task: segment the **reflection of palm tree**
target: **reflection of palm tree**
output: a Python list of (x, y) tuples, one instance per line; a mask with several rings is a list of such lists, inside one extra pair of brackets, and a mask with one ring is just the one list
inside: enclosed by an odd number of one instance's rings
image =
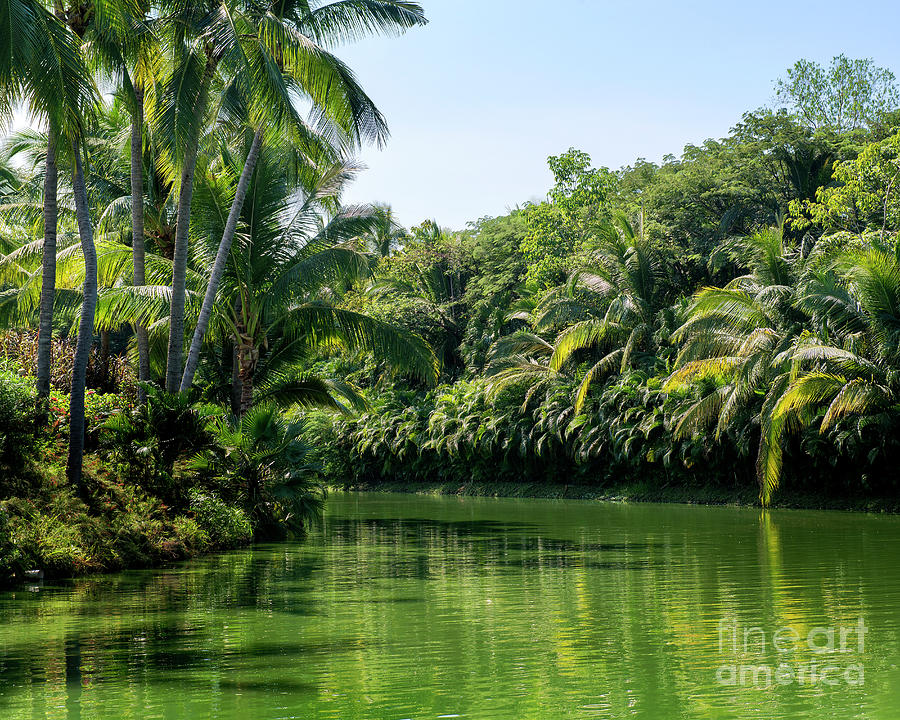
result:
[(81, 637), (76, 633), (66, 635), (64, 642), (65, 675), (66, 695), (65, 703), (67, 720), (81, 720), (81, 702), (83, 677), (82, 672)]

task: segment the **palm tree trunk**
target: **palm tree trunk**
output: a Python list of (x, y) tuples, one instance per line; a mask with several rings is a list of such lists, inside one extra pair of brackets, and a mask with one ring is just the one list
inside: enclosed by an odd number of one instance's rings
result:
[[(132, 117), (131, 138), (131, 155), (132, 241), (134, 276), (134, 287), (145, 286), (145, 258), (143, 188), (143, 121), (144, 109), (143, 102), (144, 92), (140, 85), (134, 84), (135, 104)], [(149, 349), (149, 341), (147, 328), (139, 322), (135, 327), (138, 351), (138, 380), (142, 383), (150, 380)], [(146, 391), (142, 385), (138, 385), (139, 402), (144, 403), (146, 399)]]
[(73, 184), (76, 213), (85, 267), (85, 277), (83, 289), (83, 301), (73, 364), (70, 404), (70, 435), (67, 465), (67, 477), (81, 496), (85, 495), (82, 479), (85, 421), (85, 393), (86, 371), (93, 338), (94, 317), (98, 294), (97, 259), (89, 213), (84, 174), (78, 147), (73, 143), (75, 169)]
[(198, 363), (202, 344), (207, 330), (220, 283), (227, 262), (241, 212), (249, 187), (250, 180), (259, 156), (262, 140), (262, 129), (258, 129), (254, 136), (236, 189), (235, 194), (207, 287), (197, 324), (193, 336), (183, 376), (181, 380), (180, 391), (185, 391), (191, 386)]
[(240, 391), (239, 414), (242, 418), (252, 406), (253, 399), (255, 368), (259, 357), (259, 349), (253, 346), (252, 341), (243, 338), (238, 341), (237, 349), (238, 353), (238, 369), (241, 386)]
[(58, 209), (57, 199), (58, 179), (58, 169), (56, 157), (57, 133), (55, 125), (51, 122), (49, 126), (45, 170), (43, 207), (44, 235), (42, 254), (42, 280), (40, 301), (37, 367), (37, 390), (39, 406), (45, 405), (50, 392), (51, 358), (54, 304), (55, 298)]
[(241, 364), (240, 371), (241, 391), (240, 396), (239, 413), (242, 418), (252, 406), (253, 402), (253, 382), (254, 378), (252, 369), (246, 369)]
[(231, 396), (231, 410), (232, 414), (237, 415), (240, 411), (242, 391), (242, 384), (240, 374), (240, 360), (238, 346), (232, 345), (232, 373)]
[(193, 137), (189, 139), (186, 147), (181, 175), (173, 257), (173, 275), (171, 295), (169, 334), (166, 377), (166, 391), (173, 393), (178, 392), (182, 375), (182, 360), (183, 356), (187, 266), (189, 247), (189, 227), (194, 178), (200, 135), (203, 125), (202, 118), (205, 113), (210, 86), (215, 69), (215, 60), (208, 59), (197, 102), (193, 110), (198, 116), (196, 130)]

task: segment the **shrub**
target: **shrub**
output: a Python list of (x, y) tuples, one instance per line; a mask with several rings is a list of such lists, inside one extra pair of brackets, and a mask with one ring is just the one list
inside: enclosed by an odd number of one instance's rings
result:
[(53, 506), (42, 506), (28, 500), (15, 501), (18, 506), (10, 521), (10, 538), (21, 554), (21, 562), (25, 569), (34, 568), (44, 570), (48, 575), (63, 576), (93, 570), (99, 568), (92, 560), (85, 537), (95, 536), (96, 527), (85, 527), (85, 523), (96, 526), (99, 521), (83, 515), (77, 519), (67, 512), (62, 511), (61, 506), (68, 498), (59, 497)]
[(34, 446), (34, 423), (33, 414), (36, 395), (32, 381), (8, 369), (0, 369), (0, 465), (8, 466), (20, 463)]
[(239, 547), (246, 544), (252, 539), (253, 529), (248, 515), (242, 508), (229, 506), (216, 495), (212, 493), (193, 490), (190, 494), (190, 507), (197, 525), (206, 534), (213, 545), (222, 549), (227, 549)]
[(307, 523), (320, 515), (323, 501), (322, 488), (314, 481), (318, 467), (308, 462), (309, 450), (300, 437), (302, 426), (299, 422), (288, 421), (274, 405), (264, 404), (252, 407), (243, 418), (218, 419), (210, 423), (212, 441), (205, 450), (194, 457), (190, 466), (219, 483), (227, 497), (243, 503), (249, 510), (257, 537), (280, 537), (289, 532), (302, 533)]
[(200, 525), (195, 519), (184, 516), (178, 516), (173, 522), (173, 528), (176, 537), (188, 554), (199, 554), (209, 549), (211, 542), (209, 535)]
[(187, 500), (183, 483), (174, 478), (174, 469), (176, 462), (204, 449), (210, 441), (207, 425), (211, 417), (223, 412), (219, 407), (195, 405), (187, 393), (170, 394), (152, 386), (147, 386), (147, 403), (135, 409), (131, 406), (122, 412), (111, 414), (100, 427), (100, 444), (112, 461), (118, 464), (120, 473), (162, 499), (166, 504), (176, 508), (185, 507)]
[(11, 534), (9, 514), (5, 508), (0, 505), (0, 584), (9, 579), (23, 570), (22, 563), (22, 556), (17, 546), (13, 541)]

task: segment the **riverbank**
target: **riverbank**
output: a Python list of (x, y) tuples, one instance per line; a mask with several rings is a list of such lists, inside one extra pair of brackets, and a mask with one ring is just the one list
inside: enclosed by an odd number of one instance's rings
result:
[(158, 566), (218, 551), (243, 547), (251, 542), (253, 533), (249, 518), (241, 508), (230, 506), (212, 493), (190, 490), (186, 492), (182, 508), (175, 508), (172, 499), (142, 489), (123, 473), (123, 468), (92, 455), (86, 456), (83, 480), (84, 496), (79, 498), (66, 479), (64, 445), (47, 443), (13, 469), (7, 467), (2, 476), (0, 504), (0, 586), (10, 586), (37, 576), (55, 579)]
[[(335, 489), (371, 492), (400, 493), (427, 495), (453, 495), (475, 497), (558, 499), (611, 502), (664, 503), (715, 506), (761, 507), (756, 488), (727, 488), (711, 486), (685, 487), (662, 487), (649, 483), (634, 483), (600, 487), (581, 484), (537, 483), (477, 483), (386, 481), (356, 483)], [(900, 514), (900, 498), (842, 496), (783, 490), (773, 500), (769, 508), (851, 511), (855, 512)]]

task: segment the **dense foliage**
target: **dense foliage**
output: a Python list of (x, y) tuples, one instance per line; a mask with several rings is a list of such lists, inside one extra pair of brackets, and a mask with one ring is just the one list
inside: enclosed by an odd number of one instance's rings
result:
[[(614, 170), (593, 167), (586, 153), (573, 149), (549, 160), (556, 182), (545, 202), (529, 204), (504, 217), (482, 219), (461, 232), (440, 231), (434, 222), (412, 230), (377, 266), (373, 283), (348, 294), (343, 302), (401, 322), (440, 348), (443, 385), (428, 391), (400, 381), (369, 384), (370, 411), (353, 418), (316, 417), (314, 432), (330, 482), (363, 485), (420, 479), (486, 483), (510, 481), (584, 483), (610, 487), (636, 481), (667, 487), (755, 487), (765, 505), (780, 485), (814, 493), (876, 496), (896, 492), (900, 318), (900, 216), (897, 212), (900, 134), (896, 84), (890, 71), (840, 56), (827, 69), (802, 60), (776, 86), (785, 108), (747, 113), (727, 137), (686, 148), (682, 155)], [(365, 382), (365, 365), (347, 370)]]
[[(359, 170), (352, 153), (363, 142), (384, 140), (385, 120), (329, 46), (373, 32), (399, 32), (425, 21), (418, 4), (389, 0), (281, 4), (268, 10), (236, 0), (221, 6), (107, 3), (49, 13), (39, 3), (17, 0), (12, 6), (29, 29), (0, 64), (0, 114), (25, 101), (41, 129), (9, 134), (0, 157), (0, 531), (0, 568), (4, 580), (31, 567), (61, 574), (150, 563), (302, 531), (321, 510), (326, 486), (399, 482), (641, 484), (655, 489), (755, 488), (766, 505), (781, 485), (816, 492), (877, 495), (896, 491), (900, 394), (900, 114), (895, 76), (865, 60), (836, 57), (829, 69), (802, 60), (775, 86), (782, 107), (748, 112), (724, 138), (686, 147), (681, 155), (610, 170), (575, 148), (548, 159), (555, 183), (545, 199), (452, 232), (431, 219), (406, 231), (387, 206), (344, 206), (341, 193)], [(99, 95), (99, 78), (115, 84), (110, 98)], [(0, 29), (10, 26), (9, 12), (0, 9)]]
[(0, 392), (0, 567), (0, 583), (25, 568), (61, 573), (148, 563), (303, 530), (322, 505), (314, 467), (305, 463), (299, 425), (284, 414), (295, 406), (353, 407), (362, 404), (357, 391), (338, 377), (310, 372), (318, 354), (374, 354), (389, 371), (427, 385), (436, 382), (438, 360), (422, 337), (390, 322), (340, 306), (340, 289), (370, 276), (370, 254), (360, 239), (382, 224), (381, 208), (341, 204), (341, 193), (359, 169), (353, 154), (363, 144), (384, 142), (388, 129), (382, 114), (332, 48), (369, 35), (396, 35), (426, 22), (421, 6), (404, 0), (257, 3), (94, 0), (76, 4), (15, 0), (0, 7), (0, 28), (6, 40), (0, 61), (0, 121), (7, 122), (24, 106), (31, 127), (5, 135), (0, 153), (0, 343), (6, 365)]

